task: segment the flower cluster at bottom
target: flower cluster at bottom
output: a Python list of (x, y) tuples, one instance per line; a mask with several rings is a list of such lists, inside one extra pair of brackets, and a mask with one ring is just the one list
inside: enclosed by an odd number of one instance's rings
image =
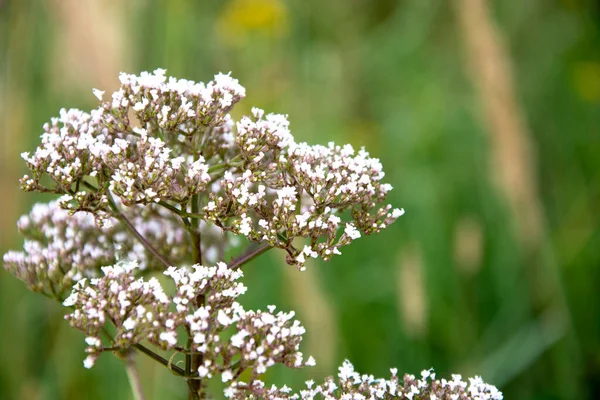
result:
[(279, 388), (275, 386), (268, 387), (261, 381), (256, 381), (249, 383), (238, 382), (233, 384), (225, 390), (225, 396), (232, 399), (270, 399), (293, 400), (298, 399), (307, 400), (318, 399), (331, 400), (335, 399), (344, 400), (390, 399), (429, 400), (499, 400), (503, 398), (502, 393), (495, 387), (486, 383), (479, 377), (469, 378), (467, 382), (462, 380), (461, 375), (452, 375), (452, 380), (436, 379), (434, 371), (430, 369), (422, 371), (420, 379), (410, 374), (405, 374), (402, 379), (397, 376), (397, 369), (391, 369), (391, 377), (387, 379), (377, 379), (370, 375), (361, 375), (355, 371), (352, 365), (347, 359), (339, 369), (337, 382), (333, 377), (327, 377), (321, 385), (315, 385), (314, 381), (305, 382), (307, 388), (295, 393), (287, 386)]
[[(275, 312), (275, 306), (269, 306), (267, 311), (246, 311), (235, 299), (246, 291), (246, 287), (238, 281), (243, 275), (240, 270), (232, 270), (224, 262), (212, 267), (195, 265), (190, 268), (169, 268), (164, 274), (170, 277), (175, 285), (175, 295), (168, 296), (156, 277), (147, 281), (134, 275), (138, 267), (136, 262), (125, 262), (102, 269), (105, 275), (101, 278), (83, 279), (76, 284), (70, 296), (64, 301), (64, 305), (74, 309), (66, 318), (73, 327), (83, 331), (86, 335), (88, 357), (83, 364), (90, 369), (103, 351), (125, 349), (145, 341), (163, 349), (193, 355), (201, 355), (202, 362), (193, 373), (192, 378), (209, 378), (220, 375), (224, 381), (235, 381), (244, 372), (248, 372), (253, 381), (275, 364), (283, 364), (294, 369), (315, 363), (311, 356), (305, 361), (299, 347), (305, 330), (297, 320), (293, 320), (294, 313)], [(110, 325), (117, 331), (109, 339), (110, 345), (104, 348), (101, 334), (107, 332)], [(186, 345), (179, 334), (185, 331), (192, 342)]]
[[(298, 321), (293, 319), (294, 313), (275, 312), (275, 306), (269, 306), (267, 311), (246, 311), (236, 300), (247, 288), (238, 281), (243, 275), (240, 270), (231, 269), (224, 262), (212, 267), (195, 265), (190, 268), (169, 268), (164, 274), (172, 279), (175, 286), (174, 295), (167, 295), (157, 278), (147, 280), (134, 277), (138, 266), (136, 262), (124, 262), (103, 268), (104, 277), (79, 281), (63, 304), (74, 309), (66, 318), (72, 326), (85, 332), (89, 355), (83, 364), (90, 369), (103, 351), (123, 350), (145, 341), (163, 349), (193, 355), (201, 355), (201, 361), (188, 378), (197, 379), (218, 378), (228, 385), (223, 392), (230, 399), (405, 399), (481, 399), (502, 399), (502, 394), (493, 386), (486, 384), (478, 377), (463, 381), (460, 375), (453, 375), (451, 380), (436, 380), (432, 370), (423, 371), (420, 380), (407, 373), (401, 380), (394, 368), (389, 379), (377, 379), (370, 375), (359, 375), (348, 360), (340, 367), (337, 382), (330, 376), (320, 386), (309, 380), (306, 388), (295, 393), (288, 387), (267, 386), (260, 378), (272, 365), (281, 364), (293, 368), (316, 365), (312, 356), (305, 360), (299, 348), (305, 330)], [(107, 331), (107, 325), (112, 325), (117, 332), (109, 338), (110, 346), (105, 347), (100, 334)], [(187, 332), (188, 343), (184, 345), (178, 333)]]

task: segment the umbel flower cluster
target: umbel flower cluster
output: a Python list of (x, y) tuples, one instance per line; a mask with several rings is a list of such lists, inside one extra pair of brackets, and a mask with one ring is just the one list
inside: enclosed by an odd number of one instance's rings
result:
[[(186, 380), (190, 399), (206, 398), (207, 380), (218, 379), (225, 384), (224, 396), (234, 399), (394, 399), (501, 399), (502, 394), (476, 377), (465, 382), (456, 374), (452, 380), (436, 380), (432, 370), (424, 371), (420, 380), (409, 374), (400, 379), (395, 369), (388, 380), (357, 374), (347, 360), (339, 370), (338, 379), (328, 378), (321, 384), (307, 381), (306, 388), (295, 392), (287, 387), (269, 386), (260, 379), (267, 369), (279, 363), (293, 369), (316, 364), (314, 358), (304, 356), (300, 350), (304, 329), (292, 312), (276, 311), (275, 305), (263, 310), (246, 310), (237, 300), (247, 289), (241, 281), (243, 265), (274, 247), (285, 252), (287, 263), (303, 270), (308, 257), (328, 260), (355, 239), (381, 231), (405, 212), (384, 203), (392, 185), (383, 182), (382, 164), (363, 149), (357, 151), (349, 145), (297, 143), (291, 134), (287, 117), (253, 108), (251, 114), (234, 121), (229, 112), (245, 95), (245, 89), (229, 75), (219, 74), (207, 84), (166, 77), (164, 69), (139, 75), (120, 74), (121, 87), (109, 97), (94, 89), (100, 105), (89, 113), (77, 110), (63, 110), (45, 126), (38, 149), (22, 156), (31, 172), (20, 180), (23, 190), (57, 194), (58, 199), (47, 204), (38, 204), (17, 223), (26, 240), (22, 251), (10, 251), (4, 255), (4, 266), (31, 289), (59, 301), (69, 309), (66, 318), (72, 327), (84, 332), (88, 355), (83, 365), (90, 369), (102, 353), (131, 354), (134, 350), (149, 356)], [(239, 236), (253, 243), (236, 258), (228, 258), (239, 245)], [(185, 359), (185, 368), (174, 360), (178, 354)], [(174, 355), (169, 359), (161, 357), (161, 350)], [(142, 394), (131, 379), (137, 399)]]

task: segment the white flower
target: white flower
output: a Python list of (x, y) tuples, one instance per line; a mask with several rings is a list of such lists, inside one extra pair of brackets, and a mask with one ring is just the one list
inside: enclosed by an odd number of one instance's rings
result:
[(242, 216), (242, 219), (239, 228), (240, 233), (245, 236), (247, 236), (251, 233), (252, 229), (251, 224), (252, 221), (250, 217), (244, 216)]
[(229, 370), (225, 370), (222, 374), (221, 379), (222, 377), (222, 382), (227, 382), (233, 379), (233, 373)]
[(94, 88), (93, 90), (92, 90), (95, 97), (100, 101), (102, 101), (103, 96), (105, 92)]
[(338, 377), (342, 380), (346, 381), (347, 380), (354, 376), (354, 368), (352, 364), (351, 364), (349, 360), (345, 360), (342, 365), (339, 369)]
[(354, 240), (360, 238), (361, 236), (359, 231), (355, 228), (353, 224), (349, 223), (347, 223), (344, 231), (346, 235), (347, 235), (352, 239)]
[(160, 340), (165, 342), (170, 346), (175, 346), (177, 343), (176, 333), (173, 331), (169, 331), (165, 332), (161, 332), (159, 336)]
[(100, 339), (99, 338), (90, 336), (91, 337), (86, 337), (85, 342), (91, 347), (95, 347), (99, 348), (102, 347), (102, 343)]
[(96, 359), (97, 358), (93, 356), (89, 356), (87, 357), (86, 357), (83, 363), (83, 364), (86, 369), (88, 369), (92, 368), (95, 363)]
[(209, 375), (209, 369), (202, 365), (198, 369), (199, 376), (202, 378), (207, 377), (205, 376)]
[(392, 215), (393, 218), (397, 218), (405, 214), (405, 213), (404, 209), (399, 209), (397, 208), (393, 210)]
[(135, 321), (131, 318), (128, 318), (128, 319), (124, 321), (123, 326), (126, 330), (133, 330), (136, 325)]

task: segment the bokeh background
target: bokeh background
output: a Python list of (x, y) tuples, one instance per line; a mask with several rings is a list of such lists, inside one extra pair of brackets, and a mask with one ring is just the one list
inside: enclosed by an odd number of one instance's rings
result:
[[(250, 308), (273, 304), (296, 311), (308, 330), (303, 350), (315, 356), (319, 366), (303, 372), (276, 369), (265, 380), (298, 386), (306, 379), (333, 375), (343, 359), (349, 358), (360, 371), (386, 376), (390, 367), (413, 373), (434, 366), (439, 374), (479, 374), (502, 389), (507, 399), (600, 399), (600, 63), (600, 2), (593, 0), (232, 0), (208, 1), (156, 0), (0, 0), (0, 251), (22, 246), (15, 227), (17, 218), (43, 197), (19, 192), (17, 179), (27, 171), (18, 154), (35, 148), (43, 124), (62, 107), (95, 108), (92, 87), (110, 91), (118, 87), (117, 73), (167, 68), (169, 74), (206, 82), (217, 72), (231, 72), (247, 89), (247, 97), (238, 107), (238, 114), (256, 105), (270, 111), (289, 114), (295, 137), (313, 143), (337, 142), (363, 146), (382, 161), (394, 188), (389, 200), (408, 213), (380, 235), (362, 238), (329, 263), (314, 262), (304, 274), (284, 265), (282, 256), (273, 251), (246, 269), (249, 292), (243, 299)], [(67, 326), (60, 306), (32, 293), (5, 271), (0, 270), (0, 399), (127, 399), (131, 397), (124, 370), (116, 358), (105, 355), (91, 371), (82, 368), (84, 336)], [(185, 399), (186, 386), (164, 369), (139, 356), (147, 399)]]

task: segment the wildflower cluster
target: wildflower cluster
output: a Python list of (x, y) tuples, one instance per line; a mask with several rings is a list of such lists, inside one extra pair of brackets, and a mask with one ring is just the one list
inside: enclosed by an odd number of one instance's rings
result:
[[(302, 269), (308, 257), (328, 260), (355, 239), (383, 230), (405, 212), (384, 203), (392, 185), (385, 183), (381, 162), (362, 150), (330, 143), (326, 146), (297, 143), (290, 132), (288, 117), (252, 108), (252, 114), (234, 121), (229, 113), (246, 92), (232, 76), (219, 74), (207, 84), (166, 77), (164, 69), (139, 75), (120, 74), (121, 87), (105, 101), (104, 92), (93, 89), (100, 105), (89, 113), (77, 110), (63, 110), (44, 127), (40, 146), (32, 153), (21, 154), (31, 172), (20, 180), (23, 190), (53, 193), (61, 197), (45, 205), (39, 204), (17, 224), (26, 239), (23, 251), (11, 251), (4, 255), (4, 267), (32, 289), (62, 302), (70, 310), (66, 318), (71, 326), (85, 333), (88, 355), (83, 364), (90, 369), (102, 353), (139, 350), (186, 380), (191, 399), (205, 398), (208, 379), (220, 379), (226, 386), (224, 394), (232, 399), (351, 399), (381, 398), (500, 399), (501, 394), (478, 379), (465, 383), (456, 376), (453, 381), (436, 381), (432, 373), (419, 380), (409, 375), (383, 380), (355, 373), (349, 361), (340, 368), (339, 381), (329, 377), (321, 386), (308, 381), (306, 389), (294, 394), (288, 387), (268, 387), (261, 379), (269, 368), (278, 364), (293, 368), (315, 365), (315, 360), (299, 351), (304, 329), (292, 312), (276, 311), (275, 305), (263, 310), (246, 310), (237, 300), (247, 289), (240, 281), (244, 264), (272, 248), (285, 250), (287, 263)], [(237, 236), (255, 243), (242, 255), (226, 263), (225, 257), (235, 251)], [(153, 348), (175, 353), (170, 361), (163, 358)], [(172, 360), (178, 355), (185, 358), (185, 369)]]
[(467, 382), (462, 380), (462, 375), (452, 375), (452, 380), (441, 379), (437, 381), (433, 369), (421, 371), (421, 379), (406, 373), (402, 379), (397, 376), (397, 369), (392, 367), (390, 379), (377, 379), (371, 375), (361, 375), (355, 371), (353, 365), (347, 359), (339, 369), (337, 382), (333, 377), (326, 378), (322, 384), (316, 385), (314, 381), (306, 381), (306, 388), (295, 393), (288, 387), (267, 386), (261, 381), (231, 385), (225, 392), (226, 397), (233, 399), (256, 399), (309, 400), (316, 399), (333, 400), (358, 399), (362, 400), (371, 399), (394, 399), (461, 400), (469, 399), (478, 400), (498, 400), (503, 398), (501, 393), (494, 386), (487, 384), (479, 377), (469, 378)]
[[(246, 236), (250, 240), (286, 250), (288, 254), (288, 263), (302, 267), (308, 257), (320, 257), (327, 261), (335, 254), (341, 254), (339, 248), (360, 237), (362, 232), (368, 234), (379, 232), (403, 214), (404, 210), (396, 209), (392, 210), (390, 205), (376, 208), (384, 199), (391, 186), (380, 182), (384, 175), (381, 164), (378, 159), (371, 158), (364, 149), (356, 153), (350, 144), (341, 147), (331, 143), (327, 146), (311, 146), (305, 143), (296, 143), (289, 131), (289, 124), (285, 116), (268, 114), (265, 118), (263, 110), (253, 108), (253, 117), (244, 117), (237, 125), (238, 131), (236, 141), (245, 170), (241, 173), (226, 173), (221, 182), (222, 193), (212, 193), (204, 210), (208, 219), (224, 229)], [(296, 237), (308, 238), (308, 243), (300, 250), (292, 243)], [(352, 221), (343, 221), (340, 215), (348, 209)]]
[(157, 342), (158, 336), (157, 331), (165, 325), (169, 300), (157, 279), (152, 277), (147, 283), (142, 278), (136, 279), (131, 272), (138, 266), (134, 263), (127, 264), (103, 267), (104, 277), (88, 280), (84, 278), (75, 285), (69, 297), (64, 301), (63, 305), (74, 308), (73, 312), (65, 317), (72, 326), (82, 331), (86, 334), (87, 351), (89, 355), (84, 362), (85, 368), (91, 368), (99, 354), (104, 350), (100, 333), (110, 322), (116, 329), (116, 333), (111, 340), (114, 344), (114, 348), (126, 348), (143, 340)]
[[(296, 368), (315, 363), (310, 359), (304, 363), (299, 347), (304, 329), (298, 321), (292, 321), (294, 313), (274, 313), (275, 307), (270, 305), (269, 311), (246, 311), (235, 299), (246, 291), (246, 287), (238, 281), (243, 275), (240, 270), (232, 270), (223, 262), (214, 267), (195, 265), (190, 269), (170, 267), (164, 274), (170, 277), (175, 285), (174, 295), (168, 297), (156, 277), (149, 280), (135, 277), (136, 263), (129, 262), (101, 268), (105, 276), (89, 280), (83, 278), (74, 287), (73, 291), (63, 304), (74, 309), (67, 317), (71, 325), (85, 333), (89, 356), (84, 363), (86, 367), (90, 368), (103, 350), (101, 332), (111, 326), (117, 331), (108, 347), (112, 350), (129, 348), (145, 340), (165, 350), (172, 350), (201, 355), (203, 360), (192, 377), (207, 378), (224, 374), (223, 381), (239, 377), (242, 372), (248, 370), (255, 380), (269, 368), (278, 363)], [(180, 327), (187, 333), (191, 343), (189, 349), (183, 349), (185, 344), (179, 337)]]
[[(231, 76), (219, 74), (208, 85), (165, 77), (163, 69), (152, 74), (144, 73), (140, 77), (124, 74), (120, 76), (122, 87), (90, 114), (77, 110), (61, 111), (60, 117), (45, 125), (41, 145), (34, 154), (24, 153), (23, 157), (32, 172), (21, 180), (24, 189), (62, 194), (61, 205), (69, 210), (91, 212), (100, 223), (116, 214), (111, 197), (116, 197), (125, 205), (166, 203), (185, 212), (194, 195), (211, 191), (198, 218), (215, 224), (224, 230), (243, 235), (250, 240), (286, 250), (289, 263), (302, 267), (307, 257), (320, 257), (327, 260), (340, 252), (339, 248), (360, 237), (361, 233), (369, 234), (380, 231), (402, 214), (403, 210), (380, 205), (392, 185), (380, 183), (384, 175), (380, 162), (363, 150), (357, 152), (349, 145), (314, 146), (294, 142), (286, 116), (269, 114), (254, 107), (252, 116), (244, 116), (235, 126), (228, 112), (245, 94), (245, 90)], [(294, 241), (299, 236), (309, 241), (303, 248), (295, 248)], [(102, 100), (103, 94), (96, 90), (97, 97)], [(43, 185), (45, 175), (50, 182)]]
[[(27, 284), (30, 289), (62, 301), (69, 293), (78, 279), (98, 277), (102, 266), (114, 264), (120, 259), (134, 259), (138, 261), (140, 270), (160, 270), (163, 266), (148, 250), (144, 245), (135, 239), (117, 219), (111, 218), (102, 228), (96, 225), (92, 216), (87, 213), (71, 214), (60, 207), (58, 202), (54, 201), (47, 204), (36, 204), (28, 215), (22, 215), (17, 224), (20, 233), (26, 238), (23, 251), (10, 251), (4, 255), (4, 267)], [(185, 259), (188, 255), (188, 235), (177, 223), (172, 214), (156, 207), (131, 207), (124, 209), (124, 213), (135, 228), (146, 240), (170, 259)]]
[[(219, 74), (207, 85), (165, 77), (163, 69), (152, 74), (144, 73), (139, 77), (126, 74), (120, 74), (121, 88), (112, 95), (112, 101), (104, 102), (89, 114), (78, 110), (61, 110), (60, 117), (43, 126), (42, 142), (33, 155), (26, 153), (22, 155), (33, 174), (22, 177), (21, 183), (24, 190), (63, 194), (63, 205), (73, 201), (69, 209), (92, 212), (100, 223), (115, 211), (110, 207), (110, 195), (118, 196), (124, 205), (145, 204), (167, 200), (180, 204), (186, 203), (194, 195), (204, 191), (211, 179), (205, 157), (212, 157), (215, 163), (225, 155), (225, 144), (231, 140), (231, 119), (227, 113), (245, 94), (244, 88), (228, 75)], [(95, 90), (95, 94), (101, 101), (103, 92)], [(44, 183), (44, 177), (49, 178), (49, 183)]]

